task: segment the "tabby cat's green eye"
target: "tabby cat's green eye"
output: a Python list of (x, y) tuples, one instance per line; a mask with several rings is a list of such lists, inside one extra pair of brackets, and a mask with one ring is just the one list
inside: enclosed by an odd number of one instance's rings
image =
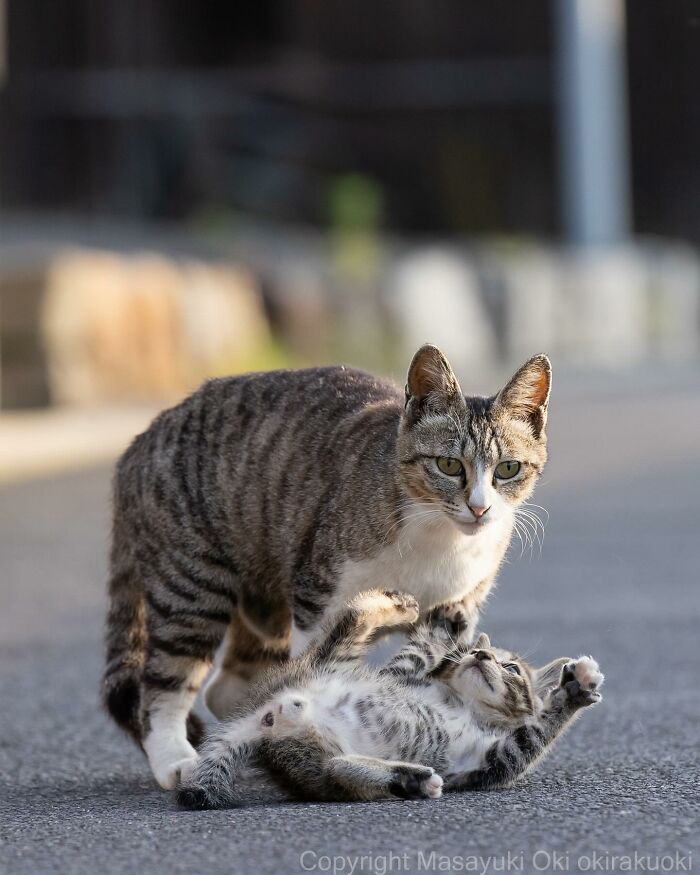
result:
[(520, 462), (514, 461), (505, 461), (498, 464), (495, 469), (495, 475), (497, 479), (504, 480), (511, 479), (519, 473), (521, 466)]
[(463, 469), (462, 463), (457, 459), (449, 457), (437, 457), (436, 462), (438, 467), (441, 472), (449, 476), (458, 476), (462, 473)]

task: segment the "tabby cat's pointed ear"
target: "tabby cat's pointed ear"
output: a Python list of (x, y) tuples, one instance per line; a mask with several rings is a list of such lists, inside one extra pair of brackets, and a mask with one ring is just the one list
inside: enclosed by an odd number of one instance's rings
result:
[(491, 647), (491, 643), (489, 637), (486, 633), (480, 633), (476, 640), (472, 646), (472, 649), (487, 649)]
[(541, 354), (530, 358), (515, 374), (497, 396), (496, 403), (507, 410), (511, 416), (526, 421), (531, 427), (535, 437), (540, 437), (546, 427), (547, 410), (551, 386), (551, 365), (547, 355)]
[(419, 404), (425, 399), (429, 397), (437, 400), (441, 397), (461, 396), (461, 389), (449, 363), (438, 347), (426, 343), (417, 351), (409, 367), (406, 386), (406, 404), (415, 399)]
[(537, 694), (541, 697), (549, 690), (557, 686), (560, 681), (562, 668), (566, 663), (570, 661), (570, 657), (562, 657), (555, 660), (541, 668), (535, 670), (532, 677), (533, 685)]

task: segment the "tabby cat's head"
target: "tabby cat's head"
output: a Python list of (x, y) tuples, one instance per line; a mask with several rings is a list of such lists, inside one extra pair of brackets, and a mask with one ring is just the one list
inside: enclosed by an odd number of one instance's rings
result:
[(490, 398), (465, 397), (449, 364), (438, 348), (426, 344), (416, 354), (409, 369), (406, 388), (406, 404), (399, 434), (399, 457), (404, 488), (411, 497), (422, 504), (440, 509), (465, 533), (472, 534), (492, 522), (502, 520), (531, 495), (537, 478), (546, 462), (546, 419), (551, 380), (551, 367), (546, 355), (537, 355), (524, 364), (498, 394)]
[(519, 725), (526, 717), (536, 715), (542, 706), (542, 699), (546, 692), (559, 683), (562, 667), (568, 661), (568, 657), (560, 658), (539, 669), (533, 668), (514, 653), (492, 646), (487, 635), (481, 634), (469, 650), (460, 656), (454, 654), (441, 665), (436, 675), (469, 703), (485, 724), (497, 726)]

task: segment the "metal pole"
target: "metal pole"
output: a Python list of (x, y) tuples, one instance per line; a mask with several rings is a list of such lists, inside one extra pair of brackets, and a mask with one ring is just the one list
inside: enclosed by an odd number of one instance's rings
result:
[(624, 243), (631, 232), (631, 212), (628, 152), (627, 102), (625, 58), (625, 17), (624, 0), (555, 0), (558, 65), (558, 119), (561, 156), (561, 182), (564, 227), (568, 242), (582, 246)]

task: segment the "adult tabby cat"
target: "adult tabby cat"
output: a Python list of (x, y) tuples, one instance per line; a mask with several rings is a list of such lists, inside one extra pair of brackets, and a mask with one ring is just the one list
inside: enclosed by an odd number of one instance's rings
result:
[(357, 664), (377, 630), (417, 620), (420, 612), (416, 600), (403, 593), (373, 591), (361, 594), (335, 619), (324, 637), (301, 657), (270, 673), (237, 715), (215, 729), (192, 772), (177, 791), (180, 805), (191, 808), (221, 808), (246, 802), (246, 767), (253, 764), (275, 783), (264, 788), (271, 799), (289, 797), (313, 800), (369, 800), (391, 796), (437, 798), (443, 791), (507, 787), (532, 767), (581, 710), (599, 700), (603, 677), (592, 657), (561, 658), (540, 669), (533, 669), (513, 653), (492, 647), (486, 634), (469, 644), (463, 609), (445, 606), (410, 633), (407, 645), (381, 670)]
[(440, 603), (462, 601), (473, 627), (510, 541), (516, 507), (530, 496), (546, 459), (545, 427), (551, 372), (546, 356), (531, 358), (494, 398), (465, 398), (447, 361), (437, 347), (426, 345), (417, 352), (409, 369), (405, 393), (392, 383), (343, 367), (283, 371), (212, 380), (179, 405), (159, 415), (147, 431), (137, 437), (118, 463), (114, 485), (114, 510), (104, 700), (114, 719), (142, 745), (157, 780), (164, 789), (174, 786), (181, 771), (194, 765), (200, 726), (189, 710), (217, 649), (228, 632), (223, 664), (207, 690), (206, 702), (217, 716), (225, 716), (260, 670), (301, 652), (320, 622), (362, 591), (390, 583), (415, 596), (424, 611)]

